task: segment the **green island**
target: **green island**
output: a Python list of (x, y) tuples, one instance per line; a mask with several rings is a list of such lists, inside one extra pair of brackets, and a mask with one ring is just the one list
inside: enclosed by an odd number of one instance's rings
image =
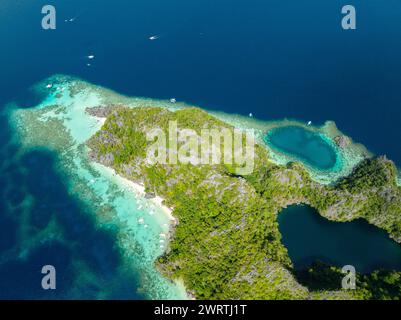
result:
[(120, 175), (145, 186), (147, 192), (162, 197), (165, 205), (172, 209), (177, 222), (171, 229), (169, 247), (156, 262), (158, 268), (163, 275), (172, 280), (182, 279), (190, 295), (197, 299), (401, 299), (401, 272), (378, 270), (369, 274), (357, 274), (359, 286), (354, 290), (341, 290), (341, 270), (333, 266), (318, 262), (303, 272), (295, 271), (286, 248), (282, 245), (277, 219), (278, 213), (285, 207), (295, 204), (306, 204), (314, 208), (324, 217), (330, 220), (344, 222), (361, 218), (386, 231), (392, 239), (401, 244), (401, 189), (396, 183), (397, 170), (393, 162), (383, 156), (363, 160), (348, 177), (342, 178), (333, 185), (323, 185), (313, 180), (302, 164), (294, 162), (284, 166), (270, 162), (267, 148), (256, 143), (254, 170), (250, 175), (239, 176), (231, 165), (156, 164), (151, 166), (146, 160), (146, 148), (149, 143), (146, 138), (146, 132), (151, 128), (157, 127), (167, 131), (169, 121), (176, 121), (179, 128), (189, 128), (199, 133), (201, 128), (234, 129), (234, 127), (197, 108), (186, 108), (175, 111), (157, 107), (128, 108), (123, 106), (91, 107), (86, 111), (95, 116), (107, 118), (101, 129), (87, 142), (90, 159), (112, 168)]

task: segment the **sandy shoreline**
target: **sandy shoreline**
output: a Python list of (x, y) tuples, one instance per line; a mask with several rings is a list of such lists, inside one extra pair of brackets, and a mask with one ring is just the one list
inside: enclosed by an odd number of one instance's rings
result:
[[(145, 199), (146, 192), (145, 191), (145, 187), (141, 185), (123, 177), (117, 174), (113, 168), (108, 167), (96, 162), (91, 162), (91, 165), (97, 169), (99, 169), (105, 173), (109, 176), (119, 184), (126, 190), (128, 189), (135, 194), (135, 197), (141, 197)], [(172, 214), (172, 209), (162, 204), (164, 200), (161, 196), (157, 196), (153, 198), (147, 199), (153, 203), (161, 209), (160, 211), (167, 217), (170, 223), (169, 230), (171, 230), (172, 225), (175, 225), (177, 221), (175, 217)], [(172, 281), (179, 287), (182, 295), (181, 299), (195, 300), (194, 299), (193, 295), (189, 294), (182, 279), (176, 279)]]
[[(125, 178), (118, 174), (116, 172), (114, 169), (103, 165), (99, 163), (93, 162), (97, 165), (117, 179), (118, 179), (121, 184), (127, 188), (131, 189), (135, 194), (137, 196), (145, 197), (146, 193), (145, 191), (145, 187), (126, 178)], [(165, 200), (159, 196), (153, 197), (155, 198), (148, 199), (162, 209), (163, 213), (167, 216), (171, 223), (176, 223), (176, 218), (172, 214), (172, 209), (171, 209), (161, 203)], [(101, 127), (105, 124), (106, 118), (91, 115), (91, 117), (97, 120), (97, 124)]]
[[(130, 189), (137, 196), (145, 198), (146, 193), (145, 191), (145, 187), (128, 179), (123, 177), (117, 173), (114, 169), (103, 165), (98, 163), (95, 165), (100, 167), (114, 177), (120, 183), (126, 188)], [(167, 216), (171, 223), (174, 223), (178, 220), (174, 217), (172, 213), (172, 209), (162, 204), (164, 200), (161, 196), (157, 196), (149, 199), (147, 199), (162, 209), (162, 212)]]

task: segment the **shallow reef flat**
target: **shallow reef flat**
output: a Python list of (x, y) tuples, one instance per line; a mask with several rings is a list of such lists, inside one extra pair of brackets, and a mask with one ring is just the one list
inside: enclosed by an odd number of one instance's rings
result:
[[(48, 94), (40, 104), (24, 108), (11, 104), (7, 106), (7, 112), (15, 135), (14, 139), (20, 144), (20, 156), (35, 150), (48, 150), (55, 155), (54, 169), (62, 176), (63, 182), (71, 197), (78, 197), (83, 207), (90, 208), (87, 213), (94, 218), (96, 228), (115, 231), (115, 239), (122, 262), (118, 269), (138, 276), (138, 286), (136, 294), (148, 299), (187, 299), (185, 289), (180, 282), (172, 282), (161, 276), (154, 266), (154, 261), (165, 249), (168, 244), (169, 220), (159, 207), (127, 187), (119, 177), (111, 173), (108, 169), (88, 161), (87, 151), (84, 143), (101, 127), (102, 121), (85, 113), (85, 108), (118, 101), (126, 103), (128, 100), (132, 105), (149, 103), (140, 99), (126, 99), (113, 93), (72, 78), (63, 76), (54, 76), (34, 86), (37, 94)], [(56, 231), (46, 238), (62, 237), (62, 234)], [(106, 289), (103, 294), (97, 298), (108, 298)], [(49, 83), (53, 84), (51, 89), (45, 88)], [(89, 273), (81, 278), (89, 277)], [(79, 271), (84, 274), (82, 267)]]

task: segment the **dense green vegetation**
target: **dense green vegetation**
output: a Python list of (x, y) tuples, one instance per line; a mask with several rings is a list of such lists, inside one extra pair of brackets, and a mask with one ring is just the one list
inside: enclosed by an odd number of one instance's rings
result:
[[(312, 181), (304, 167), (296, 162), (285, 166), (277, 166), (268, 161), (268, 154), (264, 147), (256, 145), (255, 168), (252, 174), (243, 177), (236, 175), (232, 165), (149, 164), (146, 159), (146, 148), (149, 144), (145, 134), (155, 127), (167, 132), (169, 121), (177, 121), (178, 128), (194, 129), (198, 134), (201, 128), (234, 129), (228, 125), (199, 109), (189, 108), (173, 112), (159, 108), (132, 108), (113, 107), (102, 129), (88, 141), (91, 159), (112, 167), (121, 175), (144, 185), (148, 191), (162, 196), (179, 222), (175, 227), (169, 249), (157, 262), (159, 269), (171, 279), (181, 278), (190, 292), (200, 299), (312, 299), (376, 298), (381, 294), (364, 294), (342, 290), (336, 287), (316, 288), (313, 292), (297, 281), (286, 249), (281, 243), (281, 237), (276, 219), (277, 213), (285, 206), (296, 203), (306, 203), (318, 209), (320, 213), (330, 219), (341, 221), (364, 217), (369, 221), (385, 229), (397, 240), (401, 241), (400, 189), (394, 183), (395, 169), (393, 163), (382, 157), (362, 163), (351, 176), (339, 182), (337, 186), (327, 187)], [(400, 296), (394, 288), (400, 283), (400, 276), (391, 275), (391, 285), (384, 295), (389, 297)], [(369, 288), (377, 288), (373, 273), (367, 281)], [(329, 282), (336, 278), (330, 277)]]
[[(355, 298), (364, 299), (385, 300), (394, 299), (401, 300), (401, 272), (384, 270), (378, 270), (366, 275), (360, 274), (356, 274), (356, 288), (352, 293)], [(296, 272), (297, 280), (302, 284), (315, 291), (330, 290), (341, 290), (341, 282), (344, 275), (338, 267), (332, 266), (322, 262), (317, 261), (313, 265), (306, 269), (302, 270)]]

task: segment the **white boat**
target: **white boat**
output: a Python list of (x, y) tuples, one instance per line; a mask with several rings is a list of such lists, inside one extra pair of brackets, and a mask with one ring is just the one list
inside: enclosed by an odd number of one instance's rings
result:
[(177, 102), (175, 98), (171, 98), (173, 99), (170, 99), (171, 104), (172, 103), (176, 103)]
[(49, 84), (45, 86), (47, 87), (45, 88), (49, 88), (48, 89), (53, 87), (53, 84)]
[(94, 59), (95, 57), (95, 55), (88, 55), (88, 57), (87, 55), (88, 59)]
[(160, 37), (156, 35), (153, 36), (149, 37), (149, 40), (154, 41), (152, 40), (156, 40)]
[(309, 127), (312, 123), (312, 121), (309, 121), (307, 124)]
[(249, 113), (249, 117), (253, 117), (253, 114), (251, 113)]

